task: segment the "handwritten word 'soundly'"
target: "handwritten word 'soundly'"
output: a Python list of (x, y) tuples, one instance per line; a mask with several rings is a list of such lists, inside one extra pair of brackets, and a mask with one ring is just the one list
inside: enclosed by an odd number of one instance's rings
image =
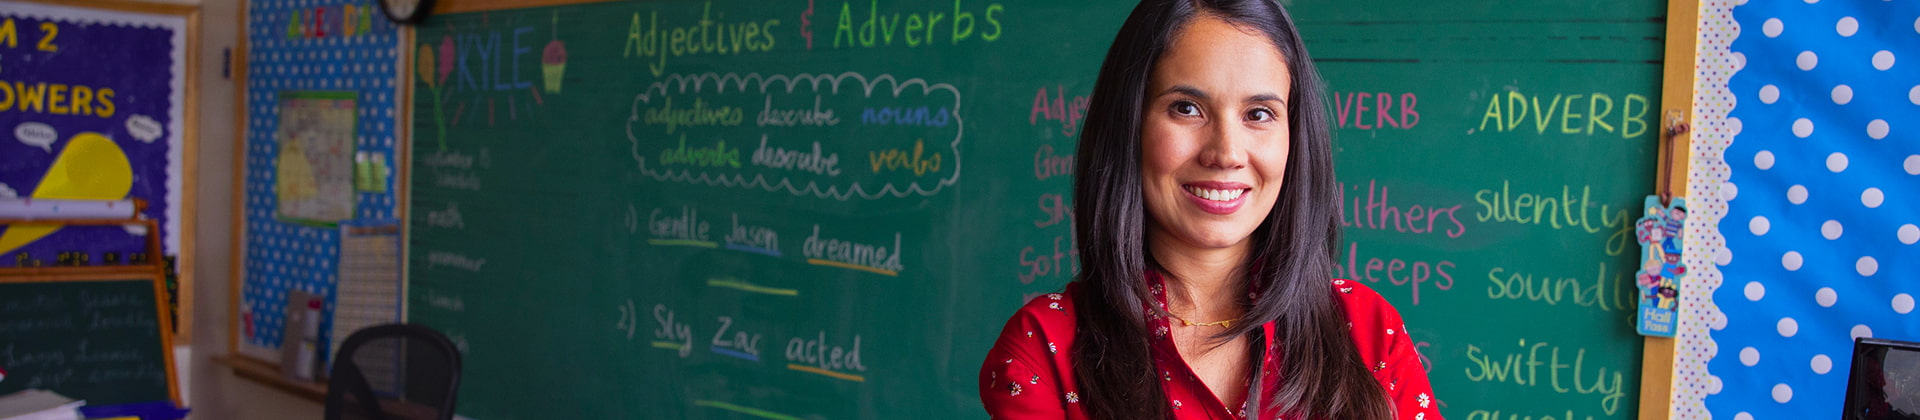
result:
[(1616, 270), (1610, 278), (1607, 264), (1603, 262), (1590, 283), (1583, 283), (1579, 277), (1564, 277), (1509, 271), (1505, 268), (1495, 267), (1488, 272), (1487, 296), (1492, 299), (1527, 300), (1552, 305), (1566, 302), (1585, 307), (1594, 307), (1604, 311), (1620, 311), (1635, 307), (1634, 287), (1629, 283), (1625, 273)]

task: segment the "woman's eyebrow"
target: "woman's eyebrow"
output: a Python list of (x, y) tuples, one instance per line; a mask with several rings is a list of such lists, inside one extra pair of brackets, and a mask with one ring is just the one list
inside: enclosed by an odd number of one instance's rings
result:
[(1262, 93), (1249, 96), (1247, 99), (1248, 102), (1278, 102), (1282, 107), (1287, 106), (1286, 100), (1282, 97), (1273, 93)]
[[(1209, 101), (1213, 98), (1209, 94), (1193, 86), (1183, 84), (1179, 84), (1170, 87), (1163, 91), (1159, 96), (1164, 96), (1174, 94), (1180, 94), (1197, 98), (1203, 101)], [(1274, 93), (1269, 92), (1251, 95), (1246, 98), (1246, 102), (1276, 102), (1283, 106), (1287, 106), (1286, 98)]]
[(1211, 100), (1211, 96), (1197, 88), (1189, 85), (1179, 84), (1168, 88), (1162, 92), (1159, 96), (1164, 96), (1172, 94), (1182, 94), (1200, 99), (1203, 101), (1207, 101)]

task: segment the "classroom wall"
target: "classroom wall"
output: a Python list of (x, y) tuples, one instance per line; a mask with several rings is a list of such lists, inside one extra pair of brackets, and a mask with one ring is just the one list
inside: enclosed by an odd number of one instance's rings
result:
[(201, 7), (199, 111), (198, 167), (196, 212), (200, 222), (195, 233), (197, 273), (193, 285), (196, 298), (194, 312), (195, 333), (185, 351), (176, 353), (181, 361), (180, 378), (188, 406), (194, 409), (189, 419), (316, 419), (322, 416), (321, 404), (234, 375), (229, 367), (214, 361), (226, 353), (232, 315), (229, 311), (233, 243), (234, 157), (236, 140), (234, 95), (237, 83), (230, 77), (223, 77), (225, 51), (236, 47), (241, 32), (239, 14), (245, 0), (165, 0), (174, 3), (197, 4)]

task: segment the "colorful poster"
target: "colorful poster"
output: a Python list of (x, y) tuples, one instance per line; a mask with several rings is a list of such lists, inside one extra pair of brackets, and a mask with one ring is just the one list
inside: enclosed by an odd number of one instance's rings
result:
[(281, 147), (276, 158), (276, 189), (279, 217), (292, 221), (327, 224), (350, 219), (353, 211), (354, 187), (355, 92), (282, 92), (280, 102), (280, 125), (276, 138)]
[[(165, 253), (177, 256), (180, 252), (180, 218), (182, 214), (182, 120), (185, 65), (186, 18), (4, 1), (0, 1), (0, 198), (139, 199), (148, 204), (141, 216), (160, 221)], [(146, 232), (141, 229), (100, 227), (17, 226), (0, 231), (0, 266), (71, 264), (84, 265), (124, 263), (145, 259)]]

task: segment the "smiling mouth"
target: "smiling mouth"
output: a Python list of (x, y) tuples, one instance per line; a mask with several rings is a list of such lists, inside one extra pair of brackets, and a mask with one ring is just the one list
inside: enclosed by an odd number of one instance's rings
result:
[(1184, 189), (1193, 195), (1210, 201), (1221, 202), (1230, 202), (1238, 199), (1241, 195), (1250, 190), (1245, 188), (1233, 189), (1219, 189), (1203, 188), (1195, 186), (1186, 186)]

